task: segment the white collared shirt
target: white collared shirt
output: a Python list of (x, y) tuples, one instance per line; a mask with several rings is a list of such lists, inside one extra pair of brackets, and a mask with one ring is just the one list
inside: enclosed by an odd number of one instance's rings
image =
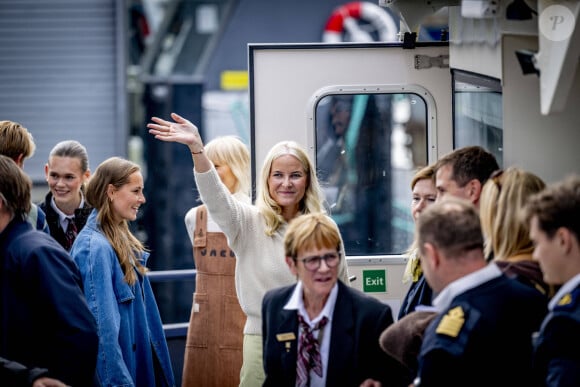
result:
[(562, 285), (561, 287), (555, 295), (550, 301), (548, 305), (549, 312), (553, 310), (557, 305), (560, 300), (567, 294), (572, 292), (576, 288), (580, 282), (580, 274), (578, 274), (572, 278)]
[[(52, 196), (51, 199), (51, 206), (55, 211), (59, 217), (59, 223), (63, 231), (66, 233), (66, 232), (68, 225), (68, 219), (74, 219), (74, 213), (72, 216), (66, 214), (58, 208), (55, 201), (54, 196)], [(81, 201), (78, 208), (83, 208), (84, 206), (84, 195), (82, 191), (80, 191), (81, 197)]]
[[(328, 318), (328, 322), (322, 330), (322, 337), (317, 337), (320, 344), (320, 352), (322, 364), (322, 378), (312, 371), (310, 371), (310, 387), (324, 387), (326, 384), (326, 380), (329, 354), (332, 325), (332, 317), (336, 302), (338, 291), (338, 283), (333, 287), (321, 313), (311, 321), (304, 307), (303, 294), (303, 285), (301, 281), (298, 281), (293, 293), (289, 300), (283, 309), (288, 310), (297, 310), (307, 324), (312, 328), (324, 317)], [(303, 331), (299, 328), (298, 339), (299, 343)], [(313, 333), (317, 335), (320, 334), (315, 331)]]
[(479, 285), (502, 275), (501, 271), (493, 261), (483, 268), (456, 280), (450, 283), (434, 298), (432, 303), (438, 312), (442, 312), (448, 308), (455, 297)]

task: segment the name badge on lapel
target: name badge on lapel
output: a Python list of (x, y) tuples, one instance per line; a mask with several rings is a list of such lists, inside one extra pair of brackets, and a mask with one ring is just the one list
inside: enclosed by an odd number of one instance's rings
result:
[(291, 341), (296, 340), (296, 336), (293, 332), (290, 332), (286, 333), (281, 333), (276, 335), (277, 340), (280, 342), (284, 342), (285, 346), (286, 352), (289, 352), (291, 347)]

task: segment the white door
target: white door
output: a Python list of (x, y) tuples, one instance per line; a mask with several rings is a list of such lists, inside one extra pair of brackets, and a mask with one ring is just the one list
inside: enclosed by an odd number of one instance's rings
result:
[(448, 63), (448, 45), (438, 43), (407, 49), (400, 44), (380, 43), (345, 43), (341, 44), (249, 44), (250, 105), (251, 111), (251, 141), (254, 175), (258, 176), (267, 151), (276, 143), (283, 140), (294, 140), (304, 145), (315, 163), (326, 197), (328, 210), (340, 227), (345, 244), (349, 272), (354, 278), (352, 285), (392, 305), (395, 317), (407, 288), (401, 281), (406, 259), (404, 253), (412, 240), (414, 226), (409, 210), (411, 199), (410, 180), (417, 167), (436, 161), (437, 155), (452, 150), (452, 81)]

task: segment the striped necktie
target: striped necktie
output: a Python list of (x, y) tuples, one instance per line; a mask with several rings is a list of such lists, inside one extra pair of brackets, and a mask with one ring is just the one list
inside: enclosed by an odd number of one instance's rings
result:
[(67, 218), (68, 223), (67, 228), (65, 232), (65, 246), (64, 246), (67, 251), (70, 251), (71, 248), (73, 243), (76, 238), (77, 234), (77, 229), (73, 218)]
[(320, 330), (326, 325), (328, 321), (327, 317), (323, 317), (315, 326), (312, 330), (299, 313), (298, 315), (299, 324), (302, 330), (298, 351), (296, 387), (304, 387), (310, 385), (309, 374), (311, 370), (321, 377), (322, 377), (322, 364), (320, 352), (320, 344), (318, 339), (313, 336), (313, 331)]

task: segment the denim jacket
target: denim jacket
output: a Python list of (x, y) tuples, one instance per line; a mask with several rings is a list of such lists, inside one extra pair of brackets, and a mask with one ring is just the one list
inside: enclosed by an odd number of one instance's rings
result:
[[(116, 254), (97, 222), (97, 210), (93, 209), (85, 226), (78, 235), (71, 250), (71, 255), (79, 267), (83, 280), (85, 293), (89, 307), (98, 322), (99, 350), (97, 365), (98, 380), (102, 386), (175, 386), (168, 348), (166, 342), (158, 309), (148, 277), (138, 274), (138, 279), (134, 285), (127, 284), (124, 280), (124, 275)], [(143, 252), (141, 256), (141, 263), (145, 266), (149, 253)]]

